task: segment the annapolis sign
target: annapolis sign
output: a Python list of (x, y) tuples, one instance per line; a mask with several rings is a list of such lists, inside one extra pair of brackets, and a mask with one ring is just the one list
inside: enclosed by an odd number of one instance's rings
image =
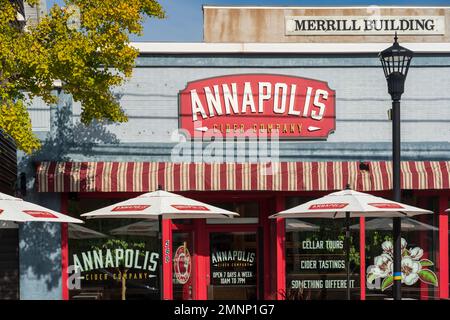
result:
[(179, 93), (180, 113), (180, 128), (185, 129), (192, 137), (204, 137), (208, 135), (220, 135), (224, 137), (273, 136), (275, 133), (279, 138), (324, 139), (335, 130), (335, 91), (329, 88), (327, 82), (293, 76), (272, 74), (239, 74), (210, 78), (191, 82)]

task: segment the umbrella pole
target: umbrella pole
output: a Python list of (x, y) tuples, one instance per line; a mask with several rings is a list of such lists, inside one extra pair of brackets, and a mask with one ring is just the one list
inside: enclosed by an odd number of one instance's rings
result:
[(159, 279), (160, 295), (161, 300), (164, 300), (164, 288), (163, 269), (164, 263), (162, 245), (163, 247), (163, 241), (162, 232), (163, 234), (162, 225), (162, 215), (159, 215), (158, 220), (159, 224), (158, 243), (158, 251), (160, 259)]
[(345, 241), (346, 261), (346, 270), (347, 290), (347, 300), (350, 300), (350, 254), (349, 256), (350, 250), (350, 234), (349, 223), (350, 213), (346, 211), (346, 217), (345, 222), (346, 226), (345, 237)]

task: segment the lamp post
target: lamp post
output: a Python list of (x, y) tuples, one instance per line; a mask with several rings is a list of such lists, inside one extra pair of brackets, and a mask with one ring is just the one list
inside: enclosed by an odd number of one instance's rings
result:
[[(400, 167), (400, 104), (401, 96), (404, 91), (404, 85), (405, 81), (413, 54), (411, 50), (405, 48), (399, 45), (396, 32), (393, 45), (379, 53), (379, 56), (387, 82), (388, 88), (388, 92), (391, 96), (392, 100), (392, 117), (393, 167), (393, 191), (394, 201), (401, 202)], [(393, 296), (395, 300), (401, 300), (401, 218), (393, 218), (393, 231), (394, 253), (393, 276), (394, 280), (393, 287)]]

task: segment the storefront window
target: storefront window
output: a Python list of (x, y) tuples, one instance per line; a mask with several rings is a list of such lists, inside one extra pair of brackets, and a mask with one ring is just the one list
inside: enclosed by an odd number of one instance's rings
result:
[[(345, 242), (345, 219), (330, 219), (307, 218), (303, 219), (286, 219), (286, 290), (285, 299), (314, 300), (330, 300), (345, 299), (347, 284), (346, 277)], [(349, 222), (352, 226), (351, 231), (350, 254), (350, 286), (352, 299), (359, 299), (360, 289), (359, 221), (352, 217)], [(311, 200), (307, 198), (288, 198), (287, 203), (287, 209)]]
[(257, 237), (256, 232), (232, 232), (228, 233), (210, 233), (210, 284), (208, 290), (208, 299), (223, 300), (252, 300), (257, 298)]
[[(69, 298), (78, 300), (85, 299), (122, 300), (143, 299), (159, 299), (159, 256), (157, 248), (159, 242), (157, 238), (158, 226), (157, 222), (136, 220), (137, 219), (92, 219), (81, 225), (69, 225), (69, 265), (78, 275), (69, 272)], [(93, 210), (118, 202), (117, 200), (97, 199), (82, 199), (75, 201), (69, 200), (69, 213), (78, 218), (81, 213)]]
[(19, 299), (19, 274), (18, 270), (19, 262), (19, 255), (18, 236), (19, 238), (18, 226), (16, 223), (4, 221), (0, 221), (0, 300), (14, 300)]
[[(334, 286), (334, 282), (310, 281), (311, 280), (338, 280), (345, 275), (345, 267), (340, 267), (339, 262), (343, 261), (345, 252), (337, 245), (332, 248), (326, 248), (327, 243), (334, 244), (339, 244), (338, 240), (343, 240), (344, 220), (318, 219), (286, 219), (286, 264), (287, 290), (288, 298), (309, 299), (337, 299), (345, 297), (345, 292), (340, 288), (329, 288), (326, 284)], [(402, 273), (403, 277), (402, 290), (402, 297), (409, 299), (435, 299), (439, 296), (438, 285), (439, 270), (436, 264), (438, 260), (438, 219), (437, 215), (422, 215), (417, 217), (407, 218), (402, 218)], [(365, 270), (366, 299), (388, 299), (392, 297), (392, 269), (393, 265), (392, 236), (392, 218), (366, 218), (365, 225)], [(359, 275), (360, 271), (359, 236), (360, 232), (359, 219), (351, 219), (351, 235), (350, 266), (352, 283), (352, 299), (357, 299), (360, 293)], [(404, 192), (403, 202), (411, 205), (425, 208), (438, 213), (438, 198), (426, 198), (419, 204), (417, 198), (411, 193)], [(313, 199), (310, 198), (291, 198), (286, 202), (289, 208)]]
[[(427, 300), (438, 297), (438, 281), (439, 271), (436, 264), (438, 251), (436, 246), (438, 237), (437, 215), (423, 215), (415, 217), (402, 218), (402, 298)], [(366, 275), (367, 299), (387, 299), (392, 298), (392, 260), (393, 256), (392, 247), (392, 231), (393, 223), (392, 218), (372, 218), (366, 220)], [(419, 205), (414, 197), (406, 198), (403, 201), (411, 205), (423, 207), (437, 213), (438, 198), (431, 198)]]

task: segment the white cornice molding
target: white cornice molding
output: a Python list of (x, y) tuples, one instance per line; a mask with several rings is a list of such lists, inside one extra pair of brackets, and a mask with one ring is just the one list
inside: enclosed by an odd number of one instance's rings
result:
[[(351, 54), (378, 53), (393, 43), (312, 43), (194, 43), (172, 42), (132, 42), (131, 45), (137, 49), (142, 54), (204, 54), (237, 53), (246, 54), (259, 53), (263, 54), (278, 53), (326, 54)], [(450, 53), (450, 43), (401, 43), (401, 45), (417, 53)]]

